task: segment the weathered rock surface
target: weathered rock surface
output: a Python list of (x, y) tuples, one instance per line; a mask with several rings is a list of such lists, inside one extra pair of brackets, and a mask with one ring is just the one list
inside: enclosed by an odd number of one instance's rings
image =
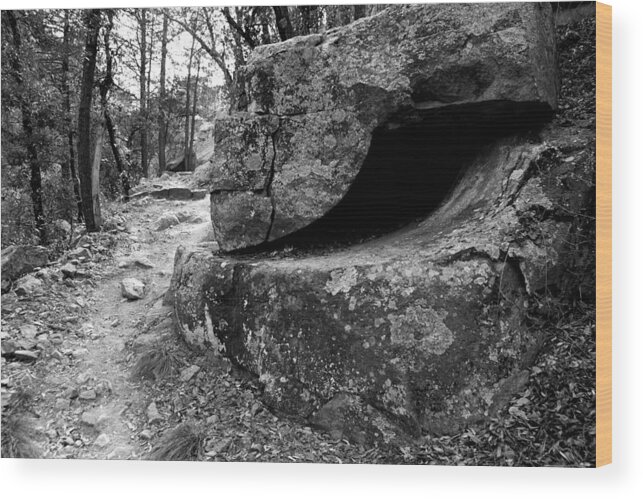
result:
[(145, 294), (145, 284), (139, 280), (134, 278), (126, 278), (121, 281), (120, 285), (122, 296), (130, 300), (137, 300), (143, 298)]
[(180, 375), (180, 380), (184, 382), (188, 382), (189, 381), (199, 372), (200, 368), (200, 367), (195, 365), (191, 365), (181, 370)]
[(70, 262), (62, 266), (60, 269), (64, 277), (71, 278), (75, 277), (78, 271), (78, 269), (75, 265)]
[(134, 191), (130, 198), (135, 199), (146, 197), (151, 197), (157, 199), (182, 200), (195, 200), (202, 199), (206, 196), (207, 191), (200, 189), (192, 189), (185, 187), (168, 187), (150, 188), (145, 185)]
[(41, 280), (37, 278), (32, 275), (26, 275), (16, 281), (14, 288), (15, 293), (20, 296), (28, 296), (34, 293), (41, 292), (43, 291), (43, 284)]
[(92, 254), (90, 249), (83, 247), (79, 247), (67, 253), (66, 258), (67, 260), (71, 260), (75, 259), (81, 262), (86, 262), (92, 260)]
[[(238, 114), (217, 122), (214, 136), (218, 146), (211, 171), (214, 233), (223, 250), (243, 248), (284, 236), (282, 244), (227, 256), (204, 247), (178, 249), (170, 293), (180, 334), (192, 345), (215, 349), (260, 378), (267, 406), (364, 444), (399, 443), (422, 433), (449, 434), (465, 423), (494, 415), (526, 381), (525, 371), (539, 347), (539, 334), (524, 323), (529, 297), (562, 283), (574, 221), (570, 214), (581, 212), (593, 187), (594, 137), (589, 130), (545, 124), (555, 106), (556, 89), (554, 43), (548, 6), (529, 4), (399, 6), (335, 31), (262, 48), (251, 57), (246, 73), (249, 108), (262, 114)], [(325, 246), (306, 247), (306, 237), (321, 234)], [(363, 229), (358, 239), (342, 238), (346, 232)], [(326, 128), (343, 123), (335, 132)]]
[(154, 424), (163, 421), (163, 418), (158, 410), (155, 401), (149, 404), (146, 410), (146, 415), (149, 423)]
[(150, 261), (147, 257), (143, 256), (138, 256), (134, 255), (130, 257), (119, 261), (118, 266), (120, 268), (130, 268), (137, 267), (145, 269), (150, 269), (155, 267), (155, 264)]
[(10, 246), (2, 250), (1, 261), (1, 271), (3, 280), (14, 280), (23, 275), (30, 272), (36, 268), (47, 264), (48, 260), (47, 249), (41, 246), (20, 245), (16, 246)]
[(549, 5), (500, 3), (491, 5), (473, 4), (394, 6), (377, 15), (327, 33), (295, 38), (283, 43), (257, 47), (243, 71), (246, 84), (247, 110), (217, 120), (214, 131), (215, 150), (206, 179), (210, 189), (215, 236), (223, 250), (248, 247), (279, 238), (302, 228), (324, 215), (342, 199), (364, 164), (375, 129), (420, 120), (422, 111), (452, 106), (494, 102), (510, 102), (552, 109), (556, 106), (557, 78), (553, 24)]
[(31, 351), (27, 350), (17, 350), (13, 352), (14, 357), (19, 360), (28, 361), (33, 361), (37, 360), (38, 356), (38, 352)]
[(155, 228), (157, 231), (161, 231), (171, 227), (179, 224), (180, 222), (178, 218), (175, 214), (171, 213), (167, 213), (159, 217), (155, 224)]
[[(578, 212), (591, 188), (593, 157), (592, 135), (581, 130), (546, 130), (543, 140), (535, 143), (519, 138), (507, 138), (481, 153), (443, 207), (424, 221), (379, 239), (328, 254), (274, 258), (263, 256), (227, 257), (197, 247), (178, 251), (172, 287), (177, 321), (182, 335), (192, 345), (213, 346), (259, 377), (265, 388), (266, 403), (275, 409), (323, 424), (329, 419), (318, 414), (343, 414), (328, 428), (370, 443), (376, 433), (386, 441), (398, 441), (398, 433), (384, 430), (384, 421), (391, 425), (391, 417), (406, 434), (454, 432), (462, 423), (492, 415), (519, 387), (512, 381), (536, 353), (539, 337), (523, 325), (527, 298), (547, 286), (556, 287), (569, 249), (564, 245), (572, 224), (563, 214)], [(323, 408), (340, 393), (358, 397), (373, 409), (364, 421), (354, 416), (359, 404), (351, 399), (346, 408)], [(563, 159), (569, 153), (577, 158), (572, 166)], [(565, 186), (581, 181), (572, 191)], [(535, 226), (529, 225), (544, 213)], [(370, 418), (379, 423), (365, 424)]]

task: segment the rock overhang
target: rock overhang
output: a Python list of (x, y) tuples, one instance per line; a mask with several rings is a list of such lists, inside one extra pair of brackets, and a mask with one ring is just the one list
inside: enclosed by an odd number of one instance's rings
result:
[[(579, 172), (566, 166), (559, 150), (592, 150), (592, 137), (545, 125), (555, 107), (556, 76), (553, 34), (548, 7), (529, 4), (497, 4), (462, 39), (464, 49), (473, 50), (478, 43), (513, 45), (507, 67), (520, 66), (521, 72), (509, 72), (524, 84), (489, 85), (489, 94), (477, 101), (467, 83), (448, 96), (436, 84), (444, 74), (395, 80), (388, 72), (381, 87), (360, 81), (343, 94), (335, 76), (327, 81), (342, 106), (326, 107), (326, 100), (311, 99), (306, 107), (294, 108), (293, 99), (304, 93), (279, 94), (275, 80), (281, 73), (268, 71), (276, 58), (286, 60), (291, 49), (308, 65), (351, 40), (382, 49), (365, 27), (396, 25), (417, 35), (409, 14), (427, 8), (442, 22), (453, 17), (474, 15), (476, 5), (461, 6), (403, 6), (332, 32), (262, 48), (251, 57), (246, 75), (262, 75), (247, 84), (251, 113), (240, 113), (218, 122), (220, 142), (233, 141), (219, 152), (219, 170), (226, 169), (225, 154), (234, 150), (234, 174), (242, 173), (241, 179), (225, 174), (218, 176), (244, 188), (213, 190), (213, 223), (224, 250), (247, 249), (227, 255), (190, 247), (178, 251), (171, 293), (181, 334), (192, 344), (221, 352), (260, 379), (268, 407), (328, 429), (338, 428), (355, 441), (388, 442), (424, 432), (441, 433), (454, 431), (460, 424), (493, 415), (526, 380), (525, 370), (539, 345), (538, 332), (526, 326), (524, 319), (529, 297), (552, 284), (565, 257), (565, 239), (572, 223), (564, 213), (577, 209), (580, 198), (569, 196), (565, 181)], [(500, 133), (492, 134), (463, 162), (456, 181), (431, 213), (399, 229), (363, 243), (305, 251), (260, 245), (278, 236), (282, 242), (324, 218), (351, 193), (379, 134), (441, 117), (445, 119), (483, 117), (482, 130), (502, 122)], [(247, 149), (234, 144), (234, 129), (250, 134)], [(407, 92), (390, 92), (403, 81), (411, 82)], [(298, 72), (306, 88), (313, 73)], [(539, 217), (537, 234), (525, 221)], [(453, 30), (468, 23), (462, 20), (448, 26)], [(369, 103), (358, 110), (355, 103)], [(495, 25), (493, 34), (483, 31)]]
[[(423, 112), (460, 105), (507, 102), (537, 105), (550, 111), (556, 108), (557, 81), (551, 12), (542, 4), (456, 4), (396, 6), (340, 29), (256, 48), (242, 72), (245, 89), (245, 109), (218, 119), (215, 125), (215, 150), (209, 173), (214, 231), (220, 246), (227, 251), (251, 247), (280, 238), (303, 228), (323, 216), (345, 196), (369, 152), (374, 132), (388, 123), (421, 121)], [(239, 232), (238, 216), (248, 219), (247, 231)]]

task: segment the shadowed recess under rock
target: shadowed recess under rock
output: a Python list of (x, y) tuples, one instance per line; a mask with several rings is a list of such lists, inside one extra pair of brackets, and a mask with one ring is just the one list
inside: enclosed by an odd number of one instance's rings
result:
[(325, 215), (305, 228), (272, 242), (232, 252), (239, 255), (278, 250), (288, 247), (300, 249), (318, 249), (348, 245), (385, 234), (426, 218), (446, 201), (455, 186), (465, 173), (468, 167), (484, 148), (507, 136), (536, 131), (552, 116), (549, 106), (536, 102), (520, 103), (505, 101), (491, 101), (480, 103), (448, 106), (436, 109), (417, 111), (411, 118), (402, 116), (392, 119), (375, 131), (368, 154), (358, 174), (343, 199)]

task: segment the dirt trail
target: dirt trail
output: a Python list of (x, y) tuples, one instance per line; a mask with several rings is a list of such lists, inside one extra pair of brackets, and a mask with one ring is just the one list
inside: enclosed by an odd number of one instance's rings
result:
[[(12, 362), (3, 363), (3, 386), (26, 388), (33, 398), (30, 411), (35, 418), (39, 446), (45, 458), (142, 459), (165, 426), (163, 416), (152, 426), (145, 411), (158, 393), (153, 384), (131, 378), (131, 369), (143, 349), (155, 347), (163, 334), (171, 337), (171, 347), (179, 343), (172, 334), (171, 308), (163, 306), (162, 299), (172, 277), (174, 252), (180, 244), (196, 244), (206, 239), (211, 227), (209, 220), (209, 200), (183, 201), (141, 199), (120, 207), (127, 229), (114, 236), (118, 243), (107, 259), (97, 256), (101, 249), (94, 250), (94, 262), (88, 263), (90, 278), (54, 281), (47, 285), (43, 294), (20, 298), (3, 296), (3, 331), (9, 330), (21, 337), (26, 324), (35, 324), (38, 329), (35, 339), (45, 344), (36, 363)], [(132, 301), (122, 298), (120, 283), (126, 277), (137, 278), (146, 284), (144, 299)], [(166, 214), (180, 214), (183, 222), (161, 231), (156, 230), (157, 219)], [(155, 266), (148, 268), (131, 263), (138, 258), (148, 260)]]
[[(168, 201), (153, 201), (132, 220), (134, 238), (141, 241), (133, 245), (134, 251), (124, 248), (118, 249), (112, 262), (111, 276), (100, 281), (93, 294), (95, 301), (91, 323), (95, 339), (83, 343), (87, 350), (79, 375), (107, 389), (105, 395), (84, 407), (85, 418), (91, 422), (96, 419), (95, 431), (99, 434), (94, 444), (82, 448), (76, 458), (139, 458), (141, 451), (140, 446), (132, 445), (138, 438), (140, 427), (134, 408), (147, 407), (150, 402), (140, 382), (131, 380), (128, 360), (132, 357), (127, 347), (139, 334), (151, 314), (161, 317), (170, 315), (170, 310), (162, 305), (162, 298), (169, 285), (172, 271), (174, 253), (179, 244), (195, 244), (201, 241), (209, 228), (208, 214), (209, 202), (205, 200), (185, 204), (183, 210), (201, 218), (203, 222), (191, 225), (181, 224), (155, 234), (149, 223), (175, 203)], [(126, 277), (134, 277), (146, 283), (146, 294), (144, 299), (133, 301), (122, 299), (119, 282)], [(119, 261), (125, 261), (133, 255), (146, 258), (155, 264), (154, 268), (118, 268)]]

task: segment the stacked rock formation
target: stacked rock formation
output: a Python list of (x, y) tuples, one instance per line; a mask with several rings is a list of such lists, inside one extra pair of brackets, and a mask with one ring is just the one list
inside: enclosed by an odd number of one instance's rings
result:
[[(558, 82), (552, 16), (548, 4), (434, 4), (390, 7), (377, 15), (334, 30), (256, 49), (244, 70), (247, 109), (216, 120), (215, 153), (208, 173), (215, 238), (227, 255), (202, 248), (179, 248), (171, 290), (179, 330), (190, 344), (222, 353), (261, 380), (268, 406), (364, 443), (397, 442), (425, 432), (442, 433), (495, 413), (523, 383), (540, 338), (523, 324), (528, 297), (554, 282), (565, 257), (564, 241), (572, 223), (562, 217), (542, 215), (577, 209), (588, 186), (569, 193), (563, 180), (584, 163), (564, 164), (560, 150), (590, 154), (592, 137), (546, 126), (555, 108)], [(316, 251), (297, 251), (299, 243), (314, 238)], [(282, 240), (296, 250), (269, 252)], [(538, 213), (537, 229), (530, 223)]]

